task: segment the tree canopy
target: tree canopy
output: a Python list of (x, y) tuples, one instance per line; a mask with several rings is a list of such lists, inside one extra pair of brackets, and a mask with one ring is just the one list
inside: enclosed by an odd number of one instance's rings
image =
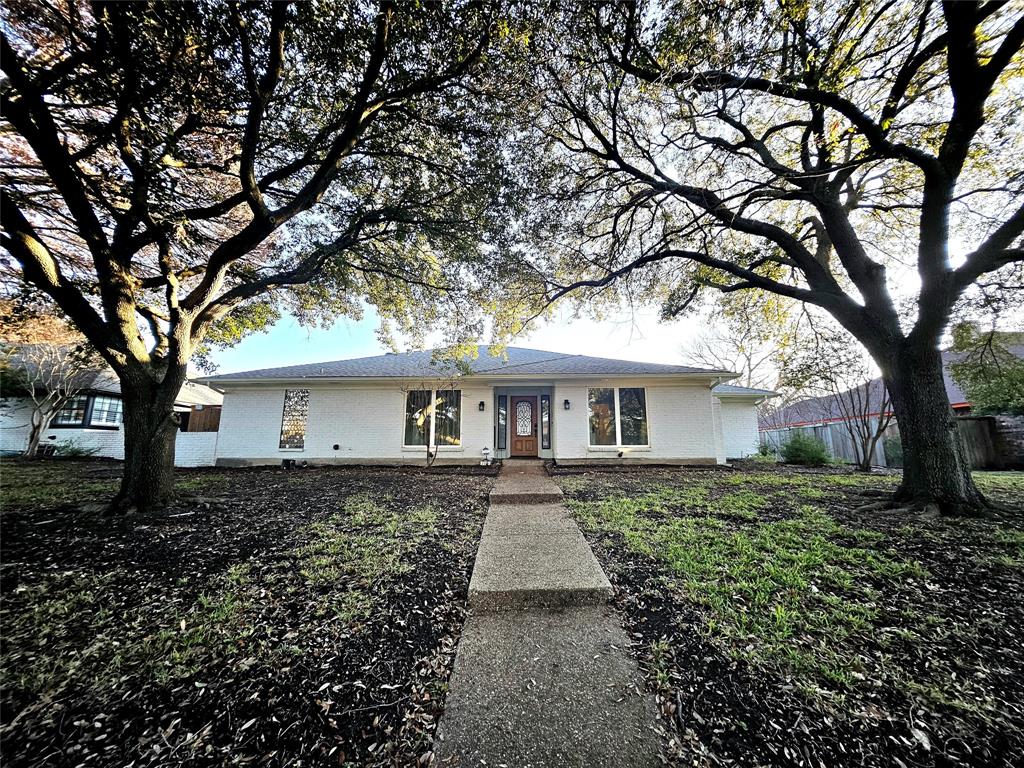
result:
[(3, 103), (8, 139), (2, 162), (4, 247), (19, 263), (10, 266), (57, 301), (116, 367), (131, 359), (150, 363), (188, 354), (208, 340), (226, 344), (290, 311), (304, 322), (359, 312), (361, 299), (377, 306), (383, 317), (414, 333), (432, 320), (455, 325), (465, 311), (467, 293), (487, 287), (466, 274), (477, 268), (490, 270), (494, 204), (504, 190), (494, 132), (488, 129), (487, 90), (480, 77), (486, 54), (494, 47), (494, 9), (484, 4), (457, 4), (450, 9), (340, 3), (294, 4), (49, 4), (13, 2), (5, 29)]
[(886, 380), (906, 440), (903, 495), (957, 509), (982, 503), (949, 422), (952, 417), (943, 387), (939, 343), (958, 304), (974, 293), (1006, 294), (1024, 278), (1024, 156), (1019, 112), (1024, 15), (1015, 4), (998, 2), (735, 2), (657, 2), (617, 0), (569, 7), (562, 24), (582, 31), (570, 38), (551, 36), (548, 54), (537, 64), (537, 95), (544, 105), (535, 130), (556, 170), (546, 172), (531, 222), (550, 298), (607, 294), (661, 301), (666, 318), (689, 311), (704, 292), (765, 291), (823, 309), (868, 349)]
[[(826, 308), (851, 330), (870, 326), (885, 335), (941, 331), (954, 304), (983, 274), (990, 285), (1020, 278), (1023, 168), (1018, 105), (1024, 18), (1003, 3), (729, 3), (675, 3), (664, 6), (629, 1), (589, 5), (577, 14), (594, 34), (580, 36), (568, 54), (539, 68), (550, 118), (540, 127), (562, 167), (550, 195), (561, 216), (541, 223), (558, 247), (552, 248), (552, 294), (622, 282), (621, 289), (661, 296), (668, 317), (686, 310), (703, 287), (729, 292), (755, 287)], [(899, 282), (916, 271), (922, 283), (914, 307), (898, 307)]]

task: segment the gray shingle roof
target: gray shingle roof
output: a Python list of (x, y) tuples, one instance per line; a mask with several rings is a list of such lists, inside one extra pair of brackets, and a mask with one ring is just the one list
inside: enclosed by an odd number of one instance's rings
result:
[[(505, 347), (503, 355), (493, 356), (488, 345), (480, 345), (478, 357), (467, 362), (472, 373), (500, 376), (553, 375), (646, 375), (721, 374), (731, 376), (728, 372), (696, 367), (647, 363), (560, 353), (515, 347)], [(208, 377), (203, 380), (214, 384), (233, 381), (277, 379), (388, 378), (429, 378), (450, 375), (456, 370), (452, 361), (435, 359), (433, 349), (352, 359), (254, 370)]]
[[(83, 370), (76, 384), (85, 393), (105, 394), (121, 396), (121, 389), (119, 381), (113, 370), (105, 365), (91, 369)], [(175, 401), (175, 405), (220, 405), (223, 401), (223, 394), (201, 383), (196, 383), (196, 376), (191, 376), (180, 389)], [(16, 369), (36, 365), (34, 356), (22, 356), (16, 351), (7, 358), (8, 365)]]
[(721, 396), (764, 396), (773, 397), (779, 394), (771, 390), (747, 387), (729, 384), (721, 384), (713, 387), (713, 394)]

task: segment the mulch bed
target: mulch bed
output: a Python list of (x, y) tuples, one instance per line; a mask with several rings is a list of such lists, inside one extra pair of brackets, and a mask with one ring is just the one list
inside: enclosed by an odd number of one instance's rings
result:
[[(2, 620), (3, 691), (0, 700), (0, 733), (7, 765), (426, 765), (464, 615), (468, 582), (494, 472), (352, 468), (212, 470), (180, 471), (178, 481), (188, 499), (159, 514), (114, 519), (82, 508), (106, 495), (117, 469), (97, 463), (51, 462), (59, 505), (20, 507), (7, 502), (0, 520), (4, 566)], [(425, 519), (406, 529), (405, 514), (430, 505)], [(5, 486), (24, 468), (5, 462)], [(387, 568), (374, 561), (377, 548)], [(345, 571), (351, 561), (364, 570)], [(353, 540), (363, 549), (349, 552)]]
[[(844, 526), (885, 534), (878, 547), (890, 556), (920, 563), (930, 575), (922, 586), (879, 582), (873, 585), (883, 598), (875, 628), (850, 643), (845, 652), (864, 659), (870, 668), (897, 672), (904, 679), (944, 685), (924, 696), (869, 676), (832, 691), (825, 699), (808, 694), (800, 674), (781, 663), (750, 661), (728, 651), (709, 629), (707, 612), (687, 599), (662, 563), (628, 548), (618, 533), (584, 530), (616, 589), (616, 603), (661, 707), (667, 762), (678, 765), (803, 766), (822, 768), (865, 766), (979, 767), (1024, 765), (1024, 564), (1021, 560), (1024, 501), (1024, 485), (991, 488), (989, 496), (1006, 510), (986, 520), (950, 520), (889, 514), (883, 511), (855, 511), (866, 502), (861, 493), (893, 488), (891, 478), (862, 476), (858, 485), (833, 487), (814, 503)], [(561, 473), (570, 501), (585, 502), (644, 494), (654, 487), (712, 483), (712, 496), (736, 489), (725, 487), (729, 472), (637, 468), (628, 473), (593, 471), (579, 479), (576, 471)], [(757, 466), (745, 488), (773, 495), (781, 490), (773, 475), (807, 476), (805, 471)], [(878, 636), (907, 628), (918, 632), (929, 615), (941, 627), (922, 641), (879, 643)], [(799, 499), (790, 506), (780, 500), (764, 511), (754, 525), (791, 516)], [(817, 470), (824, 474), (850, 474), (848, 470)], [(677, 515), (707, 514), (679, 508)]]

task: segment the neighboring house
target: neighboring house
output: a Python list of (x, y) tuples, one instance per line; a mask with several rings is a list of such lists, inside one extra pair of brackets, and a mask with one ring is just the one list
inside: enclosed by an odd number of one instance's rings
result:
[(280, 464), (284, 459), (317, 463), (423, 463), (432, 455), (438, 463), (478, 463), (484, 458), (541, 457), (564, 463), (639, 463), (722, 464), (730, 453), (746, 455), (757, 449), (756, 404), (771, 393), (721, 385), (736, 375), (730, 372), (674, 365), (660, 365), (510, 347), (494, 357), (487, 346), (480, 346), (478, 358), (465, 361), (461, 376), (454, 373), (456, 366), (438, 363), (431, 350), (225, 374), (202, 380), (225, 392), (217, 457), (218, 465)]
[[(834, 456), (853, 461), (856, 457), (844, 423), (845, 419), (840, 405), (833, 394), (801, 400), (760, 418), (759, 427), (762, 441), (777, 446), (784, 444), (794, 431), (801, 431), (814, 436), (823, 441)], [(942, 351), (945, 389), (952, 408), (956, 416), (968, 416), (971, 412), (971, 405), (960, 387), (950, 374), (950, 365), (963, 359), (964, 353)], [(880, 406), (885, 400), (885, 390), (882, 378), (876, 378), (858, 388), (847, 392), (863, 391), (859, 401)], [(886, 459), (883, 440), (878, 442), (871, 463), (885, 467), (891, 462)], [(888, 437), (898, 437), (897, 425), (893, 419), (884, 434)], [(1008, 348), (1015, 355), (1024, 357), (1024, 346), (1014, 345)], [(864, 414), (865, 418), (877, 421), (881, 414), (876, 411)], [(887, 408), (885, 416), (892, 412)]]
[[(73, 440), (80, 447), (94, 451), (96, 456), (117, 459), (124, 458), (124, 442), (121, 430), (122, 408), (119, 382), (111, 371), (103, 370), (90, 374), (91, 381), (55, 415), (48, 429), (44, 431), (40, 447)], [(208, 386), (189, 381), (181, 389), (175, 403), (181, 433), (176, 438), (176, 466), (212, 465), (214, 461), (222, 395)], [(28, 444), (32, 403), (30, 399), (21, 397), (7, 397), (0, 399), (0, 454), (20, 454)]]

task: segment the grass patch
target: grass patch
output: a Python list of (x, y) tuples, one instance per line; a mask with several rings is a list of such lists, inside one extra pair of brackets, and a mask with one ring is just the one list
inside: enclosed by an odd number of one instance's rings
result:
[[(735, 526), (714, 515), (676, 516), (664, 514), (655, 501), (678, 496), (678, 491), (663, 488), (644, 496), (614, 498), (595, 503), (573, 503), (574, 511), (588, 529), (619, 534), (628, 548), (662, 563), (677, 588), (703, 610), (705, 632), (723, 643), (731, 655), (752, 661), (779, 662), (794, 670), (844, 686), (859, 669), (859, 662), (843, 653), (841, 645), (853, 636), (869, 633), (878, 614), (879, 593), (874, 585), (880, 581), (923, 580), (929, 575), (921, 566), (878, 550), (883, 535), (842, 526), (821, 510), (804, 504), (793, 518)], [(713, 503), (727, 517), (739, 516), (752, 521), (768, 502), (766, 497), (749, 490), (726, 494)]]
[(311, 585), (327, 588), (318, 601), (322, 611), (332, 610), (342, 621), (353, 622), (365, 618), (373, 610), (376, 588), (408, 572), (413, 567), (406, 557), (436, 530), (437, 514), (429, 505), (399, 512), (394, 506), (377, 502), (364, 494), (346, 498), (342, 512), (308, 527), (309, 541), (294, 552), (300, 563), (299, 572)]
[[(9, 640), (0, 677), (3, 687), (60, 696), (66, 691), (85, 691), (97, 696), (128, 685), (165, 684), (195, 675), (204, 668), (244, 656), (270, 664), (276, 656), (290, 653), (291, 643), (281, 642), (281, 627), (268, 626), (258, 620), (269, 592), (294, 597), (315, 614), (327, 615), (349, 627), (367, 618), (386, 593), (387, 585), (414, 567), (408, 557), (436, 531), (437, 515), (430, 506), (406, 510), (373, 501), (363, 493), (346, 499), (340, 512), (304, 527), (304, 542), (284, 553), (284, 561), (296, 560), (301, 581), (296, 584), (293, 571), (270, 571), (256, 579), (250, 562), (235, 563), (217, 577), (198, 583), (185, 576), (178, 589), (199, 591), (191, 598), (145, 600), (145, 588), (132, 573), (118, 567), (100, 574), (77, 570), (45, 575), (36, 583), (20, 587), (4, 612), (4, 634)], [(127, 605), (126, 593), (142, 592), (143, 600)], [(83, 648), (82, 637), (91, 638)]]
[(77, 504), (93, 501), (106, 501), (118, 490), (119, 479), (91, 479), (82, 477), (82, 466), (103, 469), (106, 465), (98, 462), (90, 463), (51, 461), (5, 461), (0, 464), (0, 492), (5, 510), (20, 508), (44, 509), (69, 504)]

